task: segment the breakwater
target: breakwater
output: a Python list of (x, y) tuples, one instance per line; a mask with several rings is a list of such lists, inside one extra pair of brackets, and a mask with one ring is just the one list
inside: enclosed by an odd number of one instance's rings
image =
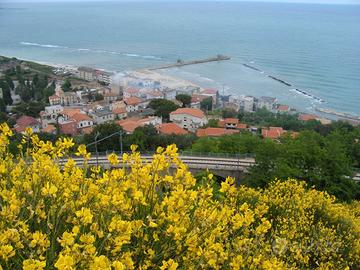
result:
[(168, 64), (156, 67), (148, 68), (148, 70), (153, 70), (166, 69), (176, 67), (180, 67), (189, 65), (193, 65), (211, 62), (225, 61), (231, 59), (231, 57), (222, 55), (217, 55), (216, 57), (212, 57), (204, 59), (192, 60), (188, 61), (184, 61), (180, 59), (175, 63), (171, 64)]
[(327, 114), (333, 115), (346, 119), (355, 121), (359, 123), (360, 123), (360, 116), (357, 116), (346, 113), (340, 112), (333, 110), (324, 108), (320, 108), (316, 107), (315, 110), (319, 112), (321, 112)]
[[(318, 102), (323, 103), (324, 101), (324, 100), (304, 90), (302, 90), (298, 88), (293, 88), (295, 89), (290, 89), (290, 91), (293, 91), (304, 96), (305, 97), (310, 98)], [(266, 75), (267, 77), (280, 83), (286, 86), (293, 87), (293, 84), (277, 77), (272, 75)], [(263, 73), (265, 72), (260, 69), (251, 65), (244, 63), (243, 62), (243, 66), (261, 73)]]

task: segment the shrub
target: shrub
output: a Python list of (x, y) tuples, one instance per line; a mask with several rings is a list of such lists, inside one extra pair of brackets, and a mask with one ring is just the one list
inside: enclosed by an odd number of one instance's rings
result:
[(243, 187), (235, 187), (231, 178), (222, 183), (216, 195), (212, 188), (212, 175), (208, 174), (198, 183), (178, 157), (176, 146), (172, 144), (165, 149), (159, 148), (150, 163), (144, 163), (133, 145), (131, 154), (124, 154), (121, 160), (114, 153), (107, 157), (113, 169), (104, 171), (97, 167), (89, 167), (89, 156), (84, 146), (79, 146), (77, 154), (82, 159), (68, 158), (68, 151), (73, 145), (71, 139), (61, 139), (54, 144), (41, 141), (28, 130), (23, 139), (21, 155), (13, 157), (8, 151), (9, 136), (13, 133), (4, 123), (1, 127), (0, 142), (0, 263), (3, 269), (162, 269), (221, 269), (355, 269), (359, 264), (359, 204), (346, 205), (337, 203), (326, 193), (306, 188), (304, 183), (292, 180), (274, 182), (267, 189), (259, 190)]

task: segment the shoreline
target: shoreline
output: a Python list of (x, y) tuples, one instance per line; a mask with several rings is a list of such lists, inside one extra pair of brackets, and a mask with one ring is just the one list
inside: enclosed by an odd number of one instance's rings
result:
[[(314, 111), (320, 112), (320, 113), (334, 117), (338, 120), (345, 119), (360, 122), (360, 116), (352, 113), (337, 111), (333, 109), (329, 108), (321, 108), (314, 106)], [(81, 65), (75, 65), (55, 63), (45, 61), (41, 61), (30, 59), (19, 58), (10, 56), (0, 55), (7, 58), (15, 58), (20, 61), (31, 62), (42, 65), (45, 65), (54, 69), (62, 69), (73, 72), (77, 70)], [(135, 73), (148, 70), (148, 71), (155, 72), (160, 76), (170, 77), (176, 81), (180, 84), (186, 82), (190, 84), (195, 85), (202, 88), (207, 88), (199, 84), (176, 76), (172, 76), (146, 68), (141, 69), (131, 70), (121, 72), (112, 70), (108, 70), (106, 71), (114, 72), (115, 76), (120, 73)], [(246, 67), (255, 71), (260, 71), (260, 69), (254, 68), (253, 70), (252, 66), (243, 64)], [(226, 95), (231, 95), (235, 97), (239, 97), (239, 94), (235, 95), (230, 93), (223, 93)], [(106, 70), (101, 68), (93, 67), (93, 68), (101, 70)], [(297, 110), (295, 110), (299, 113), (307, 113)], [(220, 94), (220, 89), (219, 92)]]

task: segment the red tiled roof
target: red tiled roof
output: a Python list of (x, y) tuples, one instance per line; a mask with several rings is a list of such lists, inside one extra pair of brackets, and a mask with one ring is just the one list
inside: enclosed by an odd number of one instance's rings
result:
[(71, 118), (77, 122), (84, 121), (88, 121), (92, 120), (88, 115), (81, 113), (75, 113)]
[(49, 124), (47, 127), (42, 129), (42, 132), (49, 133), (54, 133), (54, 132), (56, 129), (54, 125)]
[(62, 112), (60, 113), (63, 114), (64, 114), (71, 118), (72, 116), (73, 118), (73, 114), (74, 115), (82, 112), (81, 111), (80, 109), (64, 108)]
[(290, 109), (291, 108), (287, 105), (279, 105), (277, 109), (279, 111), (289, 111)]
[(188, 131), (184, 129), (173, 123), (164, 123), (160, 125), (158, 129), (160, 133), (169, 135), (173, 134), (180, 135), (184, 135), (189, 133)]
[(126, 108), (124, 107), (120, 107), (116, 108), (112, 110), (114, 114), (121, 114), (126, 113)]
[(193, 94), (192, 97), (191, 102), (194, 103), (200, 102), (205, 99), (208, 98), (209, 98), (209, 96), (198, 94)]
[(202, 94), (213, 95), (217, 94), (218, 91), (215, 89), (209, 88), (207, 89), (203, 89), (205, 90), (201, 91)]
[(247, 128), (247, 124), (238, 123), (237, 125), (237, 129), (246, 129)]
[(139, 92), (139, 89), (135, 88), (134, 88), (128, 87), (130, 88), (126, 88), (125, 91), (125, 92), (130, 94), (134, 94)]
[(317, 118), (317, 116), (312, 114), (303, 114), (299, 115), (298, 119), (302, 121), (316, 120)]
[(61, 132), (62, 133), (68, 135), (76, 135), (78, 134), (77, 125), (76, 121), (71, 121), (69, 122), (68, 122), (60, 124), (59, 125)]
[(282, 127), (270, 127), (268, 128), (262, 128), (262, 136), (265, 138), (269, 138), (274, 139), (278, 138), (287, 131), (284, 131)]
[(219, 128), (207, 127), (209, 128), (202, 129), (198, 129), (196, 133), (197, 136), (199, 137), (203, 137), (207, 136), (216, 137), (225, 135), (229, 135), (234, 134), (240, 132), (236, 130), (227, 129), (223, 128)]
[(193, 116), (199, 118), (204, 118), (205, 116), (204, 112), (199, 109), (193, 108), (180, 108), (170, 113), (171, 115), (180, 114), (185, 114)]
[(140, 98), (136, 97), (131, 97), (129, 98), (124, 100), (124, 102), (128, 105), (136, 105), (142, 102), (142, 100)]
[(17, 118), (16, 124), (14, 128), (16, 132), (21, 132), (25, 131), (27, 127), (31, 127), (40, 123), (34, 118), (33, 117), (24, 115), (25, 116), (21, 116), (18, 120)]
[(139, 126), (140, 126), (140, 122), (139, 124), (138, 120), (132, 119), (124, 119), (126, 120), (121, 120), (117, 122), (126, 132), (131, 133)]

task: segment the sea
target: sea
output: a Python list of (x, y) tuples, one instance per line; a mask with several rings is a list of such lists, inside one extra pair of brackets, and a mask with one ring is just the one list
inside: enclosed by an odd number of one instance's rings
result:
[[(48, 63), (79, 66), (88, 66), (121, 72), (173, 63), (179, 59), (186, 60), (200, 59), (218, 55), (230, 56), (232, 60), (169, 69), (161, 72), (189, 80), (202, 86), (218, 88), (221, 94), (264, 96), (276, 97), (280, 103), (289, 105), (297, 110), (311, 112), (317, 108), (326, 108), (351, 114), (360, 115), (360, 5), (342, 5), (242, 2), (170, 1), (119, 1), (36, 3), (4, 3), (0, 3), (0, 55), (8, 56)], [(286, 85), (269, 77), (269, 75), (287, 82), (292, 86)], [(243, 65), (255, 66), (256, 70)]]

